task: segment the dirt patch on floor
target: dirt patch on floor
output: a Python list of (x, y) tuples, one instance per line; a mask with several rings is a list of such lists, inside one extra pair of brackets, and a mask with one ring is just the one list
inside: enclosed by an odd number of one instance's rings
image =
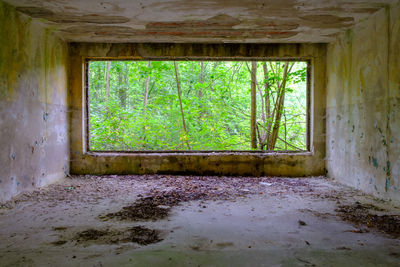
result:
[(144, 227), (139, 226), (135, 226), (137, 227), (130, 228), (130, 234), (128, 238), (128, 241), (134, 242), (139, 244), (142, 245), (146, 245), (159, 242), (163, 240), (159, 236), (159, 231), (153, 229), (149, 229)]
[[(122, 220), (142, 221), (163, 219), (169, 215), (171, 208), (180, 204), (180, 203), (195, 200), (224, 199), (228, 198), (226, 192), (213, 192), (215, 193), (198, 192), (199, 187), (194, 186), (189, 190), (182, 190), (176, 189), (169, 191), (162, 191), (150, 192), (151, 196), (139, 198), (133, 205), (123, 207), (120, 211), (113, 213), (109, 213), (105, 215), (100, 215), (99, 218), (105, 220), (116, 218)], [(243, 193), (249, 195), (250, 191)]]
[(57, 226), (59, 227), (53, 227), (52, 229), (55, 231), (63, 231), (67, 230), (67, 227), (61, 226)]
[(400, 215), (377, 214), (377, 212), (386, 212), (386, 210), (375, 206), (370, 204), (356, 203), (351, 205), (341, 205), (335, 210), (341, 218), (342, 220), (350, 222), (358, 226), (366, 226), (370, 228), (374, 228), (379, 230), (396, 238), (400, 237)]
[(66, 243), (68, 242), (65, 240), (60, 240), (50, 243), (56, 246), (60, 246), (65, 244)]
[(131, 205), (123, 207), (120, 211), (103, 215), (99, 215), (99, 219), (106, 220), (116, 218), (120, 220), (142, 221), (163, 219), (169, 215), (171, 208), (178, 205), (182, 202), (197, 200), (226, 200), (233, 199), (239, 196), (244, 196), (250, 194), (260, 194), (260, 178), (242, 178), (243, 181), (232, 178), (219, 180), (211, 177), (174, 177), (174, 179), (165, 179), (163, 184), (157, 190), (151, 189), (146, 193), (146, 197), (142, 196)]
[(124, 230), (108, 229), (97, 229), (91, 228), (77, 233), (70, 238), (61, 235), (58, 241), (52, 243), (53, 245), (58, 246), (62, 245), (68, 242), (75, 242), (80, 245), (103, 244), (115, 244), (132, 242), (141, 245), (147, 245), (159, 242), (163, 240), (160, 236), (161, 232), (159, 230), (151, 229), (141, 226), (135, 226)]
[(109, 213), (105, 215), (99, 215), (99, 218), (105, 221), (109, 219), (117, 218), (120, 220), (143, 221), (150, 220), (156, 221), (154, 220), (162, 219), (168, 216), (170, 208), (168, 207), (161, 207), (148, 200), (144, 201), (143, 199), (139, 199), (135, 204), (128, 206), (123, 207), (120, 211), (113, 213)]
[(89, 229), (78, 233), (75, 237), (74, 239), (78, 242), (88, 241), (97, 240), (103, 237), (103, 236), (110, 235), (112, 232), (108, 230), (101, 230), (93, 229)]

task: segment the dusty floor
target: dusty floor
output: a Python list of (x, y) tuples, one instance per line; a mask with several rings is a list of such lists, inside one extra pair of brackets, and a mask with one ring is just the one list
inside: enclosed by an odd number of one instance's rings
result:
[(21, 195), (0, 206), (0, 266), (400, 266), (400, 209), (321, 177), (296, 179), (292, 178), (258, 178), (155, 176), (106, 176), (102, 177), (84, 176), (69, 178), (43, 189)]

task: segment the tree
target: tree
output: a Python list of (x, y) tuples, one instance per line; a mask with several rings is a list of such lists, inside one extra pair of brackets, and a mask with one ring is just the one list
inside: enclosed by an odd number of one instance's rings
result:
[(182, 121), (184, 132), (184, 138), (186, 142), (188, 150), (190, 150), (190, 147), (188, 139), (188, 132), (186, 126), (186, 125), (183, 108), (182, 104), (181, 93), (180, 83), (179, 72), (179, 68), (177, 62), (175, 61), (174, 63), (176, 79), (177, 90), (179, 99), (180, 109), (182, 117)]
[(91, 149), (100, 150), (246, 150), (254, 149), (259, 150), (302, 150), (306, 149), (307, 95), (306, 89), (307, 65), (303, 62), (271, 61), (266, 62), (226, 61), (114, 61), (89, 61), (89, 128)]
[[(144, 119), (143, 134), (144, 138), (142, 139), (145, 139), (146, 133), (146, 123), (147, 119), (146, 115), (147, 103), (149, 87), (150, 75), (150, 73), (149, 73), (146, 78), (144, 85), (144, 92), (143, 109), (143, 121)], [(148, 68), (152, 67), (151, 66), (151, 61), (148, 61)]]
[(256, 79), (257, 73), (257, 62), (253, 61), (254, 62), (251, 62), (251, 90), (251, 148), (256, 150), (257, 146), (256, 125), (256, 114), (257, 108), (256, 103), (256, 91), (257, 77)]
[(108, 101), (110, 93), (110, 73), (111, 65), (111, 61), (107, 61), (107, 65), (105, 71), (105, 85), (106, 97), (107, 101)]

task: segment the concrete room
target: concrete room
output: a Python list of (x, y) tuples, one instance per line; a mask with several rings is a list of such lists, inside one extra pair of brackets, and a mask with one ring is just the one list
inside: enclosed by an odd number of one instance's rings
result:
[[(400, 100), (400, 0), (345, 0), (173, 1), (78, 0), (62, 1), (0, 0), (0, 142), (2, 149), (0, 162), (0, 266), (400, 266), (400, 260)], [(91, 149), (88, 80), (90, 62), (169, 61), (222, 61), (302, 60), (307, 62), (307, 146), (303, 151), (236, 150), (205, 151), (98, 151)], [(252, 139), (256, 129), (252, 126)]]

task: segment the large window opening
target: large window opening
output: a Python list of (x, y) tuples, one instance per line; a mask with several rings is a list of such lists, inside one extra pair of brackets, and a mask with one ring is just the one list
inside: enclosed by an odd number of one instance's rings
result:
[(93, 151), (270, 151), (308, 151), (309, 120), (308, 73), (309, 65), (307, 61), (110, 61), (90, 60), (87, 64), (87, 89), (88, 150)]

